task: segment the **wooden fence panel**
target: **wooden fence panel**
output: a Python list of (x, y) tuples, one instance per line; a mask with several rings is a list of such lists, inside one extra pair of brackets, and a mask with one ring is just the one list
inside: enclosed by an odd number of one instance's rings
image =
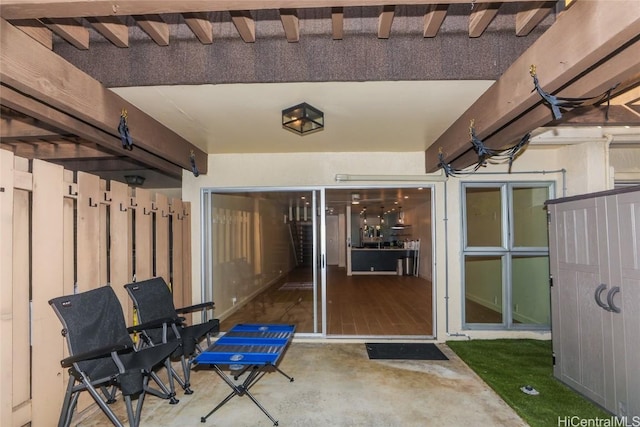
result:
[(63, 201), (64, 193), (63, 168), (40, 160), (33, 160), (33, 167), (32, 244), (32, 415), (32, 424), (36, 426), (50, 425), (52, 418), (59, 413), (64, 394), (63, 372), (59, 362), (63, 357), (63, 340), (60, 334), (60, 323), (48, 303), (50, 299), (64, 294), (63, 271), (63, 226)]
[(109, 283), (108, 269), (108, 246), (109, 232), (108, 211), (111, 201), (110, 194), (107, 190), (107, 181), (100, 179), (99, 184), (100, 191), (102, 195), (101, 201), (99, 205), (99, 256), (100, 260), (99, 269), (99, 284), (105, 284)]
[[(33, 160), (30, 173), (29, 161), (0, 149), (0, 418), (3, 426), (19, 427), (29, 424), (36, 427), (54, 425), (58, 418), (69, 374), (60, 367), (60, 360), (68, 355), (66, 343), (60, 333), (62, 326), (48, 303), (51, 298), (95, 288), (107, 283), (111, 284), (128, 316), (127, 323), (132, 324), (132, 305), (123, 286), (133, 280), (133, 258), (132, 241), (136, 244), (136, 271), (139, 281), (153, 276), (155, 271), (169, 281), (170, 271), (179, 285), (176, 294), (178, 305), (191, 304), (190, 253), (190, 205), (174, 199), (169, 206), (166, 196), (141, 189), (136, 190), (135, 199), (131, 197), (131, 189), (124, 184), (115, 181), (107, 182), (89, 174), (78, 172), (76, 183), (73, 172), (40, 160)], [(78, 406), (79, 411), (94, 403), (88, 396), (81, 396)], [(170, 247), (168, 242), (177, 240), (177, 245)]]
[[(13, 292), (12, 288), (13, 276), (13, 259), (11, 255), (13, 251), (13, 155), (5, 150), (0, 150), (0, 259), (0, 366), (13, 366), (13, 354), (12, 350), (13, 334)], [(13, 420), (13, 372), (7, 369), (2, 371), (0, 378), (0, 420)]]
[(182, 257), (178, 255), (181, 254), (184, 249), (183, 244), (183, 208), (181, 200), (173, 198), (171, 202), (172, 218), (173, 252), (174, 255), (172, 259), (172, 280), (171, 287), (174, 298), (174, 303), (176, 307), (183, 307), (187, 305), (183, 299), (183, 272)]
[(130, 228), (131, 216), (131, 211), (127, 208), (130, 204), (129, 188), (126, 184), (115, 181), (110, 181), (110, 196), (111, 200), (110, 211), (110, 243), (109, 252), (110, 274), (110, 283), (116, 294), (123, 308), (128, 325), (133, 325), (132, 304), (123, 286), (133, 281), (132, 273), (131, 232)]
[(100, 184), (97, 176), (82, 172), (77, 172), (78, 191), (77, 206), (77, 251), (76, 255), (77, 261), (77, 284), (79, 292), (90, 290), (104, 284), (100, 282), (100, 212)]
[[(13, 198), (14, 202), (13, 211), (14, 226), (13, 251), (13, 323), (13, 366), (13, 396), (14, 426), (22, 426), (31, 419), (31, 391), (30, 384), (31, 372), (30, 361), (27, 356), (31, 352), (29, 337), (29, 311), (15, 308), (28, 307), (30, 298), (30, 267), (29, 263), (30, 245), (29, 235), (31, 226), (29, 217), (23, 213), (30, 210), (30, 194), (32, 187), (32, 179), (30, 188), (24, 189), (14, 188)], [(15, 170), (30, 174), (28, 162), (23, 159), (15, 158)]]
[(153, 265), (153, 235), (151, 209), (151, 193), (147, 190), (136, 187), (135, 194), (135, 275), (137, 281), (149, 279), (153, 277), (153, 273), (152, 269)]
[[(12, 254), (13, 250), (13, 202), (14, 194), (13, 171), (13, 155), (5, 150), (0, 150), (0, 265), (0, 366), (13, 366), (13, 360), (12, 342), (13, 336), (13, 315), (12, 292), (13, 268)], [(11, 370), (3, 370), (0, 375), (0, 420), (13, 420), (13, 374)]]
[[(75, 215), (76, 209), (77, 187), (74, 181), (74, 172), (66, 170), (64, 172), (64, 184), (67, 189), (66, 196), (63, 201), (63, 228), (64, 232), (63, 249), (63, 257), (65, 261), (63, 267), (63, 271), (64, 295), (73, 294), (76, 289), (76, 272), (74, 259), (76, 255), (75, 234)], [(65, 346), (65, 357), (67, 354)]]
[[(0, 419), (12, 426), (21, 426), (31, 420), (29, 345), (29, 313), (17, 308), (22, 302), (22, 307), (28, 307), (29, 299), (29, 239), (24, 237), (29, 234), (29, 218), (19, 210), (29, 206), (29, 193), (32, 188), (32, 178), (28, 170), (28, 162), (4, 150), (0, 150), (0, 321), (0, 367), (8, 366), (12, 369), (0, 371)], [(27, 260), (13, 258), (13, 253), (27, 254)]]
[[(182, 221), (182, 251), (178, 254), (181, 256), (182, 270), (182, 300), (184, 305), (188, 306), (193, 304), (192, 295), (191, 264), (191, 206), (189, 202), (182, 202), (184, 218)], [(192, 320), (190, 316), (187, 320), (191, 322)]]
[(156, 238), (155, 253), (156, 276), (163, 277), (167, 284), (171, 283), (170, 275), (169, 232), (169, 205), (167, 196), (159, 193), (155, 195), (155, 207), (154, 211), (155, 219), (155, 234)]

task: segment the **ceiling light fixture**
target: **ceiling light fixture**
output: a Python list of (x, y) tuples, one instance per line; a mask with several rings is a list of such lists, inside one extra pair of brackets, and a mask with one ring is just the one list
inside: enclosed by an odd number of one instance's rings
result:
[(404, 218), (404, 213), (401, 206), (399, 206), (398, 209), (398, 216), (396, 224), (394, 224), (391, 228), (395, 230), (401, 230), (412, 226), (410, 225), (405, 223)]
[(127, 184), (133, 187), (138, 187), (142, 186), (145, 180), (145, 177), (138, 175), (127, 175), (124, 177)]
[(299, 135), (304, 135), (324, 129), (324, 113), (316, 108), (306, 103), (302, 103), (292, 107), (282, 110), (282, 126), (286, 129), (296, 133)]

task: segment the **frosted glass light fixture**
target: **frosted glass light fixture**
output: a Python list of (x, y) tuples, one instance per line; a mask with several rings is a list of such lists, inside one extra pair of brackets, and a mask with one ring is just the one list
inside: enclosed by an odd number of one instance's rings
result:
[(286, 109), (282, 111), (282, 126), (286, 129), (296, 133), (300, 135), (304, 135), (322, 130), (324, 127), (324, 113), (316, 108), (306, 103), (302, 103)]

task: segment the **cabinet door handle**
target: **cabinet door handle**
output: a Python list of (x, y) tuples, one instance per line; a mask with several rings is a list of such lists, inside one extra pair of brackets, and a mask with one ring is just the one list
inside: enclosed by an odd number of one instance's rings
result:
[(601, 299), (601, 296), (602, 292), (608, 287), (604, 284), (600, 284), (596, 289), (595, 292), (594, 297), (596, 304), (605, 310), (610, 311), (611, 311), (610, 307), (603, 303)]
[(615, 305), (613, 299), (615, 295), (616, 294), (620, 292), (620, 288), (618, 286), (614, 287), (608, 292), (607, 297), (607, 302), (609, 306), (609, 310), (616, 313), (620, 313), (621, 309)]

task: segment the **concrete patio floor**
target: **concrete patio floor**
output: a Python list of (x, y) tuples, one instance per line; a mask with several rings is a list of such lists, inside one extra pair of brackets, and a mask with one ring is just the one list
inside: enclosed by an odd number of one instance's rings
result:
[[(282, 426), (365, 426), (369, 427), (380, 426), (528, 426), (525, 422), (445, 345), (437, 345), (450, 360), (446, 361), (397, 361), (369, 360), (364, 344), (293, 342), (278, 367), (296, 380), (291, 382), (277, 372), (269, 373), (251, 388), (251, 393)], [(186, 395), (178, 390), (179, 405), (169, 405), (167, 401), (149, 395), (144, 404), (141, 426), (166, 427), (204, 426), (265, 427), (274, 425), (247, 396), (235, 397), (216, 412), (204, 424), (199, 420), (218, 404), (231, 390), (213, 370), (201, 369), (192, 372), (193, 395)], [(78, 426), (95, 426), (110, 425), (107, 419), (100, 410), (76, 416)], [(120, 417), (126, 412), (120, 398), (113, 406)]]

